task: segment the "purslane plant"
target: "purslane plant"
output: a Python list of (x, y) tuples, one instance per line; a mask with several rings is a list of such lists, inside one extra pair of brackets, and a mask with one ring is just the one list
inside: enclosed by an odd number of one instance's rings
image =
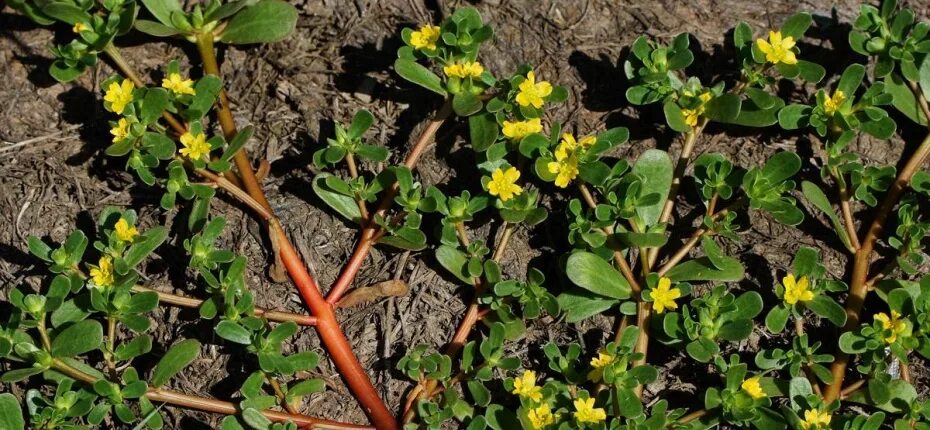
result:
[[(13, 5), (38, 22), (66, 21), (79, 37), (69, 46), (56, 48), (52, 74), (62, 80), (73, 79), (102, 52), (125, 74), (104, 81), (104, 107), (115, 115), (108, 155), (122, 157), (144, 183), (164, 188), (163, 209), (190, 200), (186, 237), (180, 238), (205, 299), (171, 295), (138, 284), (137, 266), (169, 236), (163, 226), (140, 230), (134, 211), (101, 212), (93, 262), (83, 256), (88, 240), (78, 231), (57, 248), (30, 238), (30, 251), (49, 264), (53, 278), (36, 294), (10, 290), (9, 300), (17, 309), (0, 331), (0, 355), (17, 365), (0, 378), (9, 382), (42, 374), (56, 389), (30, 391), (25, 400), (0, 395), (3, 415), (22, 428), (21, 409), (25, 406), (35, 427), (70, 428), (114, 419), (159, 428), (159, 403), (229, 414), (222, 428), (359, 427), (300, 415), (300, 397), (324, 389), (321, 381), (294, 379), (295, 372), (315, 367), (318, 357), (313, 351), (286, 355), (281, 344), (302, 325), (315, 325), (335, 364), (378, 428), (559, 429), (642, 429), (732, 427), (822, 429), (930, 428), (930, 401), (920, 399), (911, 381), (910, 361), (916, 354), (930, 359), (930, 276), (925, 275), (923, 247), (930, 225), (923, 215), (930, 193), (930, 174), (921, 170), (930, 152), (930, 135), (896, 168), (864, 159), (850, 145), (863, 133), (884, 140), (896, 134), (895, 110), (921, 127), (930, 119), (930, 26), (892, 0), (862, 7), (848, 38), (852, 49), (872, 60), (824, 81), (826, 69), (806, 58), (801, 40), (813, 21), (808, 13), (790, 16), (780, 28), (757, 32), (743, 22), (732, 30), (736, 70), (708, 83), (687, 74), (693, 58), (688, 33), (673, 38), (668, 45), (642, 37), (634, 42), (623, 69), (631, 84), (624, 96), (634, 105), (661, 104), (668, 128), (682, 135), (676, 161), (664, 150), (650, 149), (626, 159), (615, 156), (630, 137), (626, 127), (578, 133), (549, 118), (546, 108), (567, 99), (568, 91), (547, 81), (544, 71), (525, 64), (508, 75), (497, 75), (482, 64), (479, 50), (494, 34), (473, 8), (461, 8), (440, 23), (403, 29), (394, 69), (400, 77), (443, 98), (442, 103), (400, 164), (389, 164), (391, 152), (365, 138), (374, 116), (362, 109), (312, 156), (322, 172), (311, 183), (323, 203), (360, 229), (356, 248), (325, 298), (307, 273), (264, 196), (243, 148), (254, 131), (234, 124), (213, 51), (213, 42), (252, 43), (276, 40), (287, 34), (295, 16), (290, 6), (277, 0), (205, 4), (186, 12), (173, 1), (142, 1), (154, 20), (135, 20), (135, 28), (152, 35), (181, 37), (197, 44), (207, 75), (189, 80), (175, 62), (167, 65), (161, 87), (145, 87), (111, 42), (133, 26), (135, 3), (72, 4), (19, 1)], [(395, 366), (413, 382), (395, 420), (364, 375), (333, 315), (334, 306), (379, 298), (389, 292), (351, 286), (371, 249), (376, 243), (407, 251), (431, 250), (444, 271), (471, 289), (471, 302), (446, 346), (413, 345)], [(135, 371), (131, 360), (152, 350), (147, 314), (160, 302), (198, 308), (201, 318), (216, 319), (215, 334), (253, 355), (256, 367), (239, 390), (239, 403), (197, 398), (161, 388), (196, 357), (200, 346), (194, 338), (177, 342), (147, 376)], [(224, 220), (208, 213), (216, 188), (228, 193), (267, 223), (275, 264), (270, 274), (280, 279), (282, 264), (305, 298), (312, 317), (257, 308), (242, 276), (246, 260), (219, 246)], [(741, 232), (760, 215), (792, 227), (803, 222), (805, 211), (828, 224), (836, 237), (813, 237), (828, 244), (835, 239), (851, 256), (849, 274), (828, 273), (818, 250), (799, 245), (790, 268), (775, 268), (775, 285), (747, 283), (739, 252)], [(822, 181), (794, 181), (806, 163), (793, 151), (778, 151), (757, 165), (738, 166), (722, 154), (699, 150), (709, 123), (808, 132)], [(418, 183), (413, 169), (443, 122), (462, 118), (479, 174), (467, 189), (453, 191)], [(533, 320), (546, 315), (574, 324), (601, 315), (616, 317), (616, 330), (602, 346), (548, 343), (541, 348), (543, 362), (523, 362), (512, 350)], [(564, 237), (572, 250), (559, 258), (558, 270), (526, 267), (524, 273), (505, 273), (501, 264), (514, 231), (551, 220), (550, 212), (566, 215)], [(708, 369), (698, 382), (703, 402), (676, 405), (645, 387), (662, 378), (648, 350), (656, 341)], [(788, 341), (741, 354), (738, 346), (754, 333), (782, 334), (790, 326)], [(790, 84), (822, 86), (807, 100), (783, 100), (775, 88)], [(497, 225), (490, 237), (477, 239), (468, 227), (479, 217)], [(675, 206), (684, 195), (703, 203), (690, 217)], [(223, 134), (214, 136), (204, 117), (214, 110)], [(837, 335), (808, 333), (810, 326), (837, 328)], [(844, 384), (851, 362), (860, 378)], [(863, 316), (863, 308), (873, 290), (878, 298)], [(857, 220), (873, 211), (871, 223)], [(242, 30), (257, 22), (261, 31)]]

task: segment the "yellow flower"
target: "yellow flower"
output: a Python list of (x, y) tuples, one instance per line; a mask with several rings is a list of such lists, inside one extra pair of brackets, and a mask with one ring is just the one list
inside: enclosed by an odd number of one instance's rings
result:
[(697, 125), (700, 117), (703, 113), (704, 109), (703, 106), (696, 109), (682, 109), (681, 111), (687, 125), (694, 127)]
[(73, 33), (81, 33), (81, 32), (90, 30), (90, 29), (86, 24), (81, 22), (76, 22), (72, 28)]
[(615, 361), (615, 357), (603, 351), (599, 351), (598, 356), (593, 358), (590, 363), (593, 369), (587, 374), (588, 379), (593, 382), (599, 382), (603, 377), (604, 368), (611, 364)]
[(192, 160), (197, 160), (203, 158), (203, 156), (209, 153), (211, 149), (210, 145), (206, 141), (204, 133), (199, 133), (195, 136), (188, 132), (179, 137), (181, 142), (184, 147), (179, 150), (180, 154), (181, 154)]
[(529, 410), (528, 417), (533, 430), (540, 430), (555, 423), (558, 418), (558, 414), (553, 414), (549, 405), (544, 403), (537, 407)]
[(807, 277), (803, 276), (798, 280), (796, 280), (794, 275), (789, 273), (782, 281), (785, 291), (783, 299), (787, 304), (792, 305), (796, 304), (798, 301), (805, 302), (810, 301), (814, 299), (814, 294), (809, 287), (809, 281)]
[(468, 77), (477, 78), (484, 72), (483, 66), (477, 62), (463, 62), (459, 63), (455, 63), (445, 66), (443, 70), (447, 76), (461, 78), (463, 79)]
[(526, 398), (534, 402), (540, 402), (542, 399), (542, 391), (541, 387), (536, 386), (536, 372), (529, 370), (525, 370), (522, 376), (514, 379), (514, 389), (511, 393)]
[(552, 86), (549, 82), (545, 81), (536, 82), (534, 71), (528, 72), (525, 80), (519, 84), (519, 92), (516, 97), (518, 105), (526, 107), (531, 105), (536, 108), (541, 108), (544, 102), (543, 98), (549, 96), (552, 91)]
[(828, 116), (832, 116), (840, 107), (846, 99), (844, 92), (840, 90), (837, 90), (832, 97), (827, 96), (823, 103), (825, 112)]
[(814, 409), (804, 411), (804, 420), (800, 422), (802, 430), (820, 430), (829, 428), (832, 416), (829, 413)]
[(761, 386), (759, 376), (755, 376), (747, 379), (743, 381), (741, 385), (741, 389), (754, 399), (759, 399), (767, 397), (766, 393), (764, 391)]
[(131, 102), (133, 97), (134, 84), (129, 79), (124, 79), (122, 83), (112, 82), (107, 89), (104, 98), (104, 100), (110, 103), (110, 110), (117, 114), (122, 114), (125, 108), (125, 106)]
[(440, 36), (440, 27), (427, 24), (420, 27), (418, 31), (412, 32), (410, 36), (410, 44), (416, 49), (436, 50), (437, 48), (436, 43)]
[(117, 125), (110, 130), (110, 133), (114, 136), (112, 142), (117, 143), (127, 138), (129, 135), (130, 129), (129, 131), (130, 124), (128, 120), (124, 118), (118, 119)]
[(651, 291), (651, 295), (653, 303), (653, 309), (657, 314), (661, 314), (667, 309), (677, 309), (678, 305), (674, 300), (681, 297), (681, 291), (677, 288), (671, 288), (671, 280), (665, 277), (659, 278), (658, 286)]
[(502, 132), (505, 137), (515, 141), (520, 140), (530, 134), (541, 132), (543, 129), (540, 118), (535, 118), (525, 121), (503, 121)]
[(130, 225), (126, 220), (127, 219), (121, 217), (117, 222), (114, 227), (114, 231), (118, 240), (125, 242), (132, 242), (137, 235), (138, 237), (138, 231), (135, 226)]
[(606, 411), (602, 408), (594, 408), (595, 400), (594, 398), (590, 398), (586, 399), (577, 399), (573, 401), (574, 406), (576, 410), (574, 414), (575, 419), (580, 423), (588, 423), (595, 424), (606, 420)]
[(906, 331), (907, 326), (905, 321), (900, 319), (901, 314), (896, 311), (892, 310), (890, 315), (883, 313), (879, 313), (874, 316), (874, 319), (881, 322), (884, 332), (884, 341), (889, 345), (894, 343), (899, 335)]
[(193, 87), (194, 82), (190, 79), (182, 79), (181, 75), (177, 73), (170, 73), (168, 77), (162, 81), (162, 87), (172, 91), (176, 94), (180, 94), (195, 95), (196, 93)]
[(520, 176), (520, 172), (514, 167), (510, 167), (505, 171), (500, 168), (496, 169), (492, 174), (492, 178), (488, 185), (488, 191), (493, 196), (498, 196), (501, 201), (505, 202), (517, 195), (521, 194), (524, 189), (515, 183)]
[(561, 188), (565, 188), (578, 174), (578, 161), (576, 155), (570, 155), (572, 156), (560, 160), (557, 156), (557, 161), (550, 162), (547, 164), (547, 168), (550, 173), (556, 174), (555, 185)]
[(756, 44), (760, 51), (766, 55), (766, 61), (774, 64), (783, 63), (781, 64), (792, 65), (797, 64), (798, 61), (795, 54), (791, 49), (795, 47), (796, 43), (793, 37), (782, 37), (781, 32), (775, 31), (770, 31), (768, 41), (761, 38), (756, 40)]
[(555, 185), (564, 189), (579, 174), (577, 152), (588, 148), (596, 142), (595, 136), (588, 136), (578, 141), (568, 132), (562, 135), (562, 140), (555, 150), (555, 161), (547, 163), (547, 168), (550, 173), (556, 174)]
[(112, 260), (110, 256), (102, 256), (98, 262), (98, 266), (90, 268), (90, 275), (94, 285), (98, 287), (107, 287), (113, 284), (114, 278)]
[[(704, 105), (714, 97), (708, 90), (699, 95), (698, 97), (702, 104), (693, 109), (682, 109), (681, 111), (687, 125), (693, 127), (697, 126), (701, 115), (703, 115), (705, 111)], [(687, 90), (683, 91), (683, 95), (689, 97), (694, 97), (694, 92)]]

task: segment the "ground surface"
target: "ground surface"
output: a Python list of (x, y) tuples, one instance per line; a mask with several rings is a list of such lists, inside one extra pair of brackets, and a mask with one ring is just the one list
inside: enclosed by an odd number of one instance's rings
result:
[[(292, 0), (301, 13), (296, 33), (281, 43), (255, 48), (224, 50), (221, 60), (238, 123), (254, 123), (258, 131), (248, 150), (272, 162), (271, 176), (263, 186), (322, 286), (330, 284), (354, 246), (356, 232), (327, 211), (310, 190), (310, 155), (331, 132), (333, 119), (347, 122), (358, 108), (371, 109), (377, 120), (370, 139), (390, 146), (397, 161), (425, 117), (438, 104), (435, 98), (398, 80), (391, 69), (401, 27), (436, 21), (464, 2)], [(856, 16), (857, 1), (735, 0), (655, 1), (523, 1), (491, 0), (474, 3), (496, 30), (496, 42), (482, 53), (481, 61), (495, 73), (508, 73), (521, 63), (535, 64), (538, 75), (569, 88), (571, 96), (550, 115), (582, 135), (621, 125), (630, 127), (634, 139), (616, 155), (631, 157), (654, 145), (676, 153), (679, 142), (661, 126), (660, 111), (627, 106), (621, 64), (627, 46), (641, 33), (665, 39), (682, 32), (692, 32), (698, 55), (689, 72), (708, 82), (726, 69), (725, 33), (741, 19), (758, 29), (776, 26), (793, 13), (802, 10), (817, 14), (816, 26), (801, 46), (802, 56), (824, 63), (833, 74), (855, 60), (844, 43), (846, 26)], [(137, 207), (144, 225), (170, 223), (174, 215), (157, 209), (159, 195), (122, 170), (123, 162), (101, 154), (109, 139), (106, 112), (101, 108), (98, 84), (113, 71), (103, 63), (73, 84), (56, 84), (46, 73), (50, 55), (45, 47), (70, 36), (68, 28), (40, 29), (7, 8), (0, 15), (0, 217), (0, 292), (13, 285), (38, 285), (39, 262), (26, 253), (25, 238), (33, 234), (59, 241), (76, 226), (89, 230), (94, 216), (105, 206)], [(410, 295), (342, 312), (340, 317), (352, 344), (391, 407), (397, 408), (410, 385), (391, 369), (407, 348), (422, 343), (444, 345), (471, 296), (441, 271), (428, 252), (410, 256), (401, 273), (411, 287)], [(823, 250), (830, 273), (841, 277), (848, 263), (822, 222), (811, 217), (797, 229), (783, 227), (756, 213), (741, 245), (730, 247), (730, 254), (742, 254), (750, 274), (741, 287), (771, 294), (776, 274), (784, 273), (800, 243)], [(209, 327), (196, 321), (192, 312), (168, 308), (157, 314), (156, 341), (163, 346), (183, 337), (199, 337), (209, 348), (175, 384), (178, 389), (205, 396), (230, 397), (246, 373), (244, 363), (227, 353), (237, 351), (210, 337)], [(289, 285), (272, 283), (265, 274), (264, 246), (257, 222), (221, 198), (214, 209), (229, 218), (224, 245), (250, 257), (249, 281), (261, 306), (300, 310), (299, 299)], [(792, 135), (738, 130), (725, 132), (711, 126), (697, 150), (722, 152), (743, 166), (751, 166), (780, 149), (796, 149), (807, 160), (811, 159), (810, 141)], [(441, 128), (438, 146), (429, 150), (419, 168), (421, 181), (452, 191), (479, 186), (465, 163), (446, 161), (470, 156), (460, 123)], [(532, 231), (520, 230), (504, 258), (507, 273), (522, 277), (526, 266), (551, 267), (565, 246), (563, 222), (557, 212), (550, 221)], [(538, 345), (548, 340), (600, 342), (612, 328), (607, 318), (574, 326), (544, 320), (513, 351), (529, 360), (539, 358)], [(170, 59), (186, 60), (195, 53), (183, 42), (156, 43), (138, 34), (126, 40), (125, 56), (149, 78)], [(353, 422), (365, 419), (328, 362), (318, 374), (331, 382), (331, 389), (303, 405), (306, 413)], [(165, 269), (180, 264), (181, 244), (172, 240), (145, 269), (151, 286), (198, 296), (199, 290), (182, 271)], [(662, 368), (663, 381), (649, 390), (666, 389), (681, 396), (703, 390), (677, 351), (655, 349), (649, 360)], [(378, 249), (359, 274), (357, 286), (391, 278), (402, 255)], [(889, 142), (858, 141), (857, 146), (867, 159), (895, 163), (905, 140), (914, 142), (915, 132), (906, 130)], [(176, 428), (214, 428), (218, 417), (169, 409), (169, 422)], [(303, 330), (291, 347), (298, 349), (319, 349), (313, 330)], [(484, 238), (498, 230), (486, 221), (472, 225), (474, 237)], [(757, 333), (743, 349), (782, 341)], [(697, 203), (691, 193), (680, 207), (685, 211)], [(802, 176), (815, 177), (816, 169), (809, 160)], [(565, 203), (561, 197), (547, 203), (559, 210)], [(550, 270), (553, 288), (559, 288), (558, 277)], [(928, 8), (911, 2), (925, 17)]]

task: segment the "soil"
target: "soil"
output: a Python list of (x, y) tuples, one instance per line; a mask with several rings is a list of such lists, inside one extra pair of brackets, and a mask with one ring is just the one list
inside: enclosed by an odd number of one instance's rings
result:
[[(831, 77), (859, 58), (849, 51), (844, 37), (857, 13), (858, 1), (643, 0), (634, 2), (590, 0), (381, 1), (291, 0), (300, 12), (297, 31), (283, 42), (258, 47), (224, 48), (220, 58), (237, 123), (255, 125), (256, 133), (247, 150), (271, 162), (271, 176), (263, 183), (272, 203), (321, 285), (330, 285), (353, 248), (357, 231), (337, 217), (310, 191), (310, 156), (332, 133), (334, 120), (347, 122), (358, 109), (367, 108), (377, 117), (369, 139), (393, 149), (393, 160), (401, 160), (407, 146), (439, 100), (397, 78), (391, 70), (402, 27), (439, 20), (458, 6), (475, 5), (496, 31), (495, 42), (482, 51), (481, 62), (498, 74), (508, 73), (524, 62), (536, 66), (538, 76), (569, 88), (570, 98), (548, 115), (583, 135), (622, 125), (630, 128), (633, 138), (614, 155), (631, 159), (645, 149), (657, 147), (677, 153), (680, 142), (663, 126), (660, 109), (632, 107), (625, 102), (622, 62), (632, 41), (641, 34), (667, 39), (681, 32), (691, 32), (696, 59), (688, 72), (707, 82), (725, 75), (730, 59), (729, 30), (742, 19), (758, 30), (773, 27), (798, 10), (815, 13), (815, 26), (800, 45), (803, 56), (825, 64)], [(107, 205), (137, 209), (143, 226), (173, 223), (176, 213), (158, 209), (159, 193), (123, 171), (124, 161), (102, 155), (109, 142), (108, 114), (102, 109), (99, 84), (114, 71), (102, 62), (74, 83), (60, 84), (48, 77), (49, 45), (69, 38), (70, 28), (40, 28), (7, 8), (0, 10), (0, 62), (3, 66), (0, 94), (0, 298), (10, 286), (40, 287), (43, 266), (26, 252), (28, 234), (60, 242), (75, 226), (91, 233), (96, 214)], [(411, 384), (393, 369), (399, 357), (418, 343), (439, 347), (448, 341), (471, 295), (442, 270), (428, 251), (409, 255), (381, 248), (374, 251), (355, 282), (360, 287), (393, 278), (396, 270), (410, 286), (409, 295), (340, 311), (340, 319), (352, 345), (391, 408), (398, 409)], [(775, 279), (786, 271), (799, 245), (820, 248), (830, 274), (843, 279), (850, 262), (822, 219), (811, 215), (797, 228), (782, 226), (761, 213), (752, 213), (741, 243), (727, 245), (730, 255), (740, 255), (749, 272), (739, 288), (759, 291), (771, 300)], [(185, 337), (198, 337), (206, 346), (203, 355), (171, 385), (190, 394), (230, 398), (254, 363), (244, 362), (241, 349), (223, 344), (192, 311), (165, 307), (154, 314), (156, 350)], [(250, 258), (248, 281), (260, 306), (301, 311), (301, 301), (289, 284), (273, 284), (266, 274), (267, 256), (259, 223), (226, 198), (215, 199), (213, 213), (229, 220), (222, 244)], [(818, 170), (809, 139), (784, 132), (711, 127), (700, 141), (698, 152), (722, 152), (741, 166), (754, 166), (778, 150), (797, 150), (805, 160), (802, 179), (817, 178)], [(452, 193), (479, 187), (461, 122), (445, 125), (418, 167), (419, 180)], [(523, 277), (527, 266), (553, 268), (565, 250), (564, 194), (545, 202), (554, 210), (549, 221), (529, 230), (519, 229), (503, 259), (506, 275)], [(511, 350), (527, 362), (540, 363), (540, 346), (549, 341), (581, 341), (593, 349), (612, 334), (612, 320), (605, 317), (574, 325), (543, 318)], [(694, 380), (697, 368), (675, 350), (656, 347), (649, 358), (663, 376), (647, 393), (663, 390), (683, 406), (691, 406), (707, 380)], [(127, 60), (152, 81), (166, 62), (178, 58), (184, 68), (196, 54), (184, 41), (157, 42), (136, 33), (122, 42)], [(184, 270), (183, 247), (175, 237), (143, 269), (147, 285), (196, 296), (203, 291)], [(325, 360), (315, 375), (330, 382), (328, 392), (310, 397), (301, 409), (306, 413), (344, 421), (365, 422), (365, 417), (329, 363)], [(899, 154), (921, 136), (904, 117), (895, 116), (902, 129), (890, 142), (862, 138), (855, 146), (869, 162), (899, 163)], [(166, 408), (168, 428), (217, 428), (219, 416)], [(700, 204), (687, 182), (679, 210), (679, 230), (690, 229), (690, 209)], [(748, 358), (757, 345), (785, 344), (785, 338), (768, 339), (759, 329), (751, 339), (733, 349)], [(469, 225), (473, 239), (493, 240), (499, 228), (486, 218)], [(321, 350), (314, 331), (303, 329), (287, 348)], [(916, 361), (912, 370), (919, 388), (930, 380), (922, 362)], [(546, 275), (555, 291), (565, 282), (550, 268)], [(925, 2), (907, 1), (925, 19), (930, 9)], [(804, 88), (782, 87), (784, 96), (800, 97)]]

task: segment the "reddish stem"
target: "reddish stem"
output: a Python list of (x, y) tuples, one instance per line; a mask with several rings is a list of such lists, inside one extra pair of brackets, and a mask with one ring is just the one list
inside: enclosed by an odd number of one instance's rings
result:
[[(902, 169), (886, 195), (857, 252), (856, 250), (849, 293), (846, 303), (847, 322), (843, 329), (843, 333), (854, 330), (859, 326), (860, 314), (869, 290), (868, 278), (871, 262), (872, 253), (876, 242), (882, 235), (887, 218), (889, 217), (904, 191), (909, 185), (912, 177), (920, 168), (930, 153), (930, 133), (924, 140)], [(850, 356), (840, 350), (831, 368), (833, 383), (828, 386), (824, 394), (824, 401), (830, 402), (839, 398)], [(925, 99), (917, 92), (918, 97), (923, 103), (924, 111), (927, 112)]]
[[(349, 289), (374, 244), (384, 233), (383, 229), (373, 222), (378, 216), (383, 217), (386, 211), (390, 208), (399, 189), (399, 183), (395, 182), (386, 191), (374, 215), (368, 217), (368, 223), (363, 225), (356, 247), (336, 281), (329, 290), (326, 300), (331, 305), (337, 303)], [(404, 166), (412, 170), (416, 167), (419, 158), (432, 141), (434, 136), (443, 123), (450, 115), (452, 111), (451, 99), (448, 99), (435, 116), (427, 125), (414, 144), (404, 161)]]
[(283, 229), (276, 219), (271, 221), (270, 227), (271, 233), (277, 237), (282, 262), (312, 314), (317, 317), (317, 330), (321, 339), (329, 352), (331, 359), (366, 412), (371, 418), (376, 428), (380, 430), (397, 430), (398, 426), (393, 414), (387, 409), (355, 355), (336, 318), (332, 307), (323, 297), (316, 282), (307, 270), (302, 260), (287, 238)]

